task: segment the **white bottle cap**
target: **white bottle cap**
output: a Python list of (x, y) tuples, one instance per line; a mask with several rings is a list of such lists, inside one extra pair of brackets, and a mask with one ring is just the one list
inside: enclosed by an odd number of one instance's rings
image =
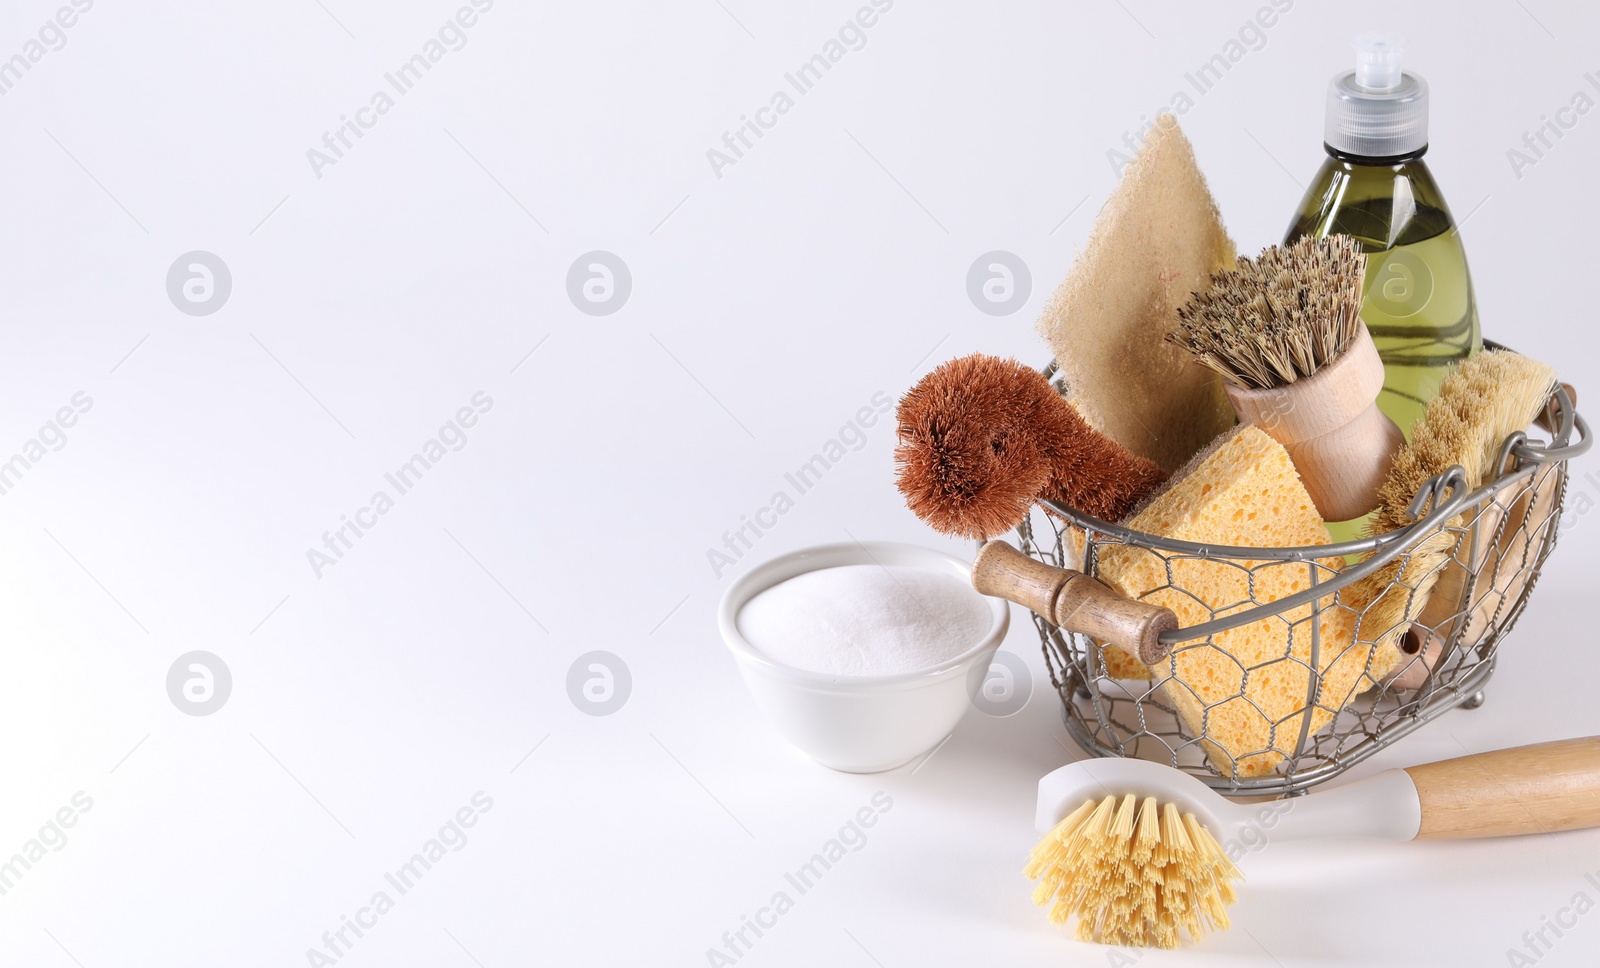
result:
[(1415, 154), (1427, 146), (1428, 85), (1421, 77), (1401, 71), (1402, 39), (1390, 34), (1368, 33), (1355, 38), (1356, 69), (1336, 75), (1329, 86), (1324, 142), (1340, 153), (1370, 157), (1390, 157)]

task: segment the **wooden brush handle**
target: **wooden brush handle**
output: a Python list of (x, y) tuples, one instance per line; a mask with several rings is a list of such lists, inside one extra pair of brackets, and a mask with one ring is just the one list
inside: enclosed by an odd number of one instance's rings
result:
[(1248, 389), (1229, 384), (1224, 389), (1240, 420), (1257, 426), (1285, 446), (1321, 516), (1327, 521), (1342, 521), (1362, 516), (1378, 505), (1378, 490), (1386, 479), (1394, 453), (1405, 443), (1401, 431), (1374, 403), (1384, 383), (1384, 366), (1364, 325), (1342, 355), (1314, 374), (1274, 389)]
[(1411, 657), (1386, 680), (1395, 688), (1410, 690), (1423, 686), (1429, 670), (1435, 667), (1446, 643), (1459, 635), (1458, 650), (1474, 650), (1508, 608), (1521, 597), (1534, 577), (1533, 563), (1540, 543), (1550, 540), (1559, 489), (1556, 475), (1561, 469), (1559, 462), (1543, 465), (1515, 491), (1502, 492), (1496, 501), (1485, 503), (1468, 523), (1474, 524), (1453, 556), (1445, 563), (1421, 613), (1402, 639), (1402, 649)]
[(1407, 768), (1421, 804), (1421, 823), (1417, 838), (1470, 838), (1537, 833), (1600, 826), (1600, 736), (1557, 741), (1463, 757)]
[(973, 585), (980, 593), (1005, 599), (1027, 607), (1060, 627), (1115, 646), (1146, 665), (1153, 665), (1165, 658), (1172, 650), (1158, 641), (1159, 634), (1179, 628), (1175, 614), (1168, 609), (1129, 599), (1098, 580), (1075, 570), (1054, 567), (1029, 557), (1003, 541), (991, 540), (982, 546), (973, 565)]

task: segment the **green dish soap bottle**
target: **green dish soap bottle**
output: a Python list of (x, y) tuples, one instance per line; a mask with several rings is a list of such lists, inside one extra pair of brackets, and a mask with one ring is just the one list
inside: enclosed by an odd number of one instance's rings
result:
[(1301, 237), (1343, 234), (1355, 237), (1367, 254), (1362, 314), (1385, 366), (1385, 381), (1378, 406), (1409, 436), (1451, 365), (1481, 350), (1480, 326), (1467, 261), (1453, 216), (1422, 157), (1427, 150), (1428, 88), (1421, 76), (1401, 71), (1401, 43), (1381, 33), (1356, 38), (1356, 69), (1336, 75), (1329, 86), (1325, 130), (1327, 158), (1307, 191), (1285, 237), (1286, 243)]

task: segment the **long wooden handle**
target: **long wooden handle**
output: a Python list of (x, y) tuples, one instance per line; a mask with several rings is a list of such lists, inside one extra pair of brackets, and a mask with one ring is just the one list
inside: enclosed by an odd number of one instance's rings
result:
[(1421, 824), (1417, 838), (1471, 838), (1549, 832), (1600, 825), (1600, 736), (1558, 741), (1462, 757), (1405, 769), (1416, 786), (1421, 806)]
[(1065, 630), (1084, 634), (1120, 648), (1145, 665), (1153, 665), (1169, 655), (1171, 649), (1158, 641), (1162, 632), (1178, 629), (1178, 620), (1171, 610), (1127, 598), (1103, 583), (1078, 571), (1053, 567), (1028, 556), (1003, 541), (991, 540), (981, 548), (973, 565), (973, 586), (982, 594), (1003, 598), (1031, 609)]

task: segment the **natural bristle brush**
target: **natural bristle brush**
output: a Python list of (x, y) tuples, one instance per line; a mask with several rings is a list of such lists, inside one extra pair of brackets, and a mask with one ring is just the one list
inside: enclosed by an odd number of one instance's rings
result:
[(1092, 428), (1042, 374), (1014, 360), (975, 354), (943, 363), (907, 392), (898, 405), (897, 484), (910, 509), (933, 528), (947, 534), (983, 539), (1017, 527), (1040, 498), (1057, 500), (1102, 519), (1116, 521), (1167, 478), (1160, 468)]
[(1375, 406), (1386, 371), (1360, 315), (1366, 257), (1353, 239), (1342, 235), (1319, 239), (1306, 237), (1287, 246), (1266, 248), (1256, 259), (1240, 258), (1235, 269), (1213, 274), (1210, 287), (1178, 310), (1176, 328), (1166, 337), (1223, 377), (1225, 392), (1242, 422), (1258, 426), (1285, 446), (1321, 516), (1329, 522), (1357, 518), (1375, 508), (1395, 450), (1405, 441), (1399, 428)]
[(1261, 804), (1233, 804), (1195, 777), (1160, 763), (1128, 758), (1095, 758), (1060, 767), (1040, 780), (1036, 822), (1043, 836), (1024, 872), (1039, 883), (1033, 897), (1058, 925), (1076, 917), (1078, 939), (1125, 946), (1176, 947), (1184, 931), (1192, 938), (1229, 927), (1228, 908), (1243, 877), (1224, 845), (1242, 842), (1252, 830), (1275, 841), (1329, 837), (1399, 840), (1492, 837), (1600, 826), (1600, 736), (1513, 748), (1378, 773), (1357, 782), (1283, 802), (1268, 831), (1261, 829)]

